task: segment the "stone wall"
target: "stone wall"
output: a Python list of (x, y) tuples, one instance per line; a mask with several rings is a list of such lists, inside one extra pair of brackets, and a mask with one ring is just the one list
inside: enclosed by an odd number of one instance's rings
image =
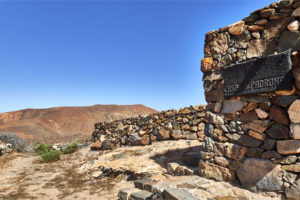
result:
[[(205, 126), (209, 127), (210, 132), (205, 132), (206, 137), (204, 141), (207, 147), (206, 153), (211, 156), (205, 161), (200, 161), (199, 168), (199, 173), (205, 177), (233, 181), (235, 174), (243, 187), (256, 191), (268, 191), (285, 192), (287, 197), (294, 199), (300, 199), (300, 103), (299, 95), (300, 83), (300, 65), (299, 61), (300, 39), (299, 25), (300, 9), (300, 1), (284, 0), (270, 5), (262, 9), (255, 11), (248, 17), (234, 24), (206, 34), (204, 54), (201, 64), (207, 107), (206, 118), (222, 118), (220, 121), (209, 120)], [(291, 48), (291, 56), (293, 77), (289, 78), (293, 84), (291, 90), (279, 90), (271, 92), (237, 96), (225, 97), (224, 76), (226, 69), (234, 65), (273, 54), (279, 54)], [(227, 175), (222, 177), (215, 172), (211, 173), (212, 169), (217, 170), (220, 174)], [(273, 59), (272, 55), (263, 59)]]
[[(196, 139), (203, 142), (203, 151), (199, 152), (200, 156), (198, 171), (199, 175), (217, 180), (222, 180), (231, 182), (253, 191), (270, 191), (283, 193), (289, 199), (300, 199), (300, 96), (300, 34), (299, 30), (300, 10), (300, 0), (284, 0), (253, 12), (250, 16), (234, 24), (206, 34), (204, 53), (205, 57), (201, 62), (201, 69), (203, 73), (203, 80), (207, 105), (190, 107), (178, 110), (173, 110), (106, 123), (102, 122), (96, 124), (93, 136), (96, 142), (91, 148), (98, 149), (111, 149), (123, 145), (147, 145), (154, 141), (174, 139)], [(276, 55), (288, 55), (288, 60), (284, 64), (292, 63), (290, 71), (294, 76), (287, 76), (291, 84), (291, 90), (278, 90), (278, 88), (271, 92), (262, 92), (244, 95), (224, 95), (224, 75), (228, 67), (250, 62), (258, 60), (262, 68), (267, 63), (272, 63)]]
[(178, 110), (174, 110), (164, 111), (147, 115), (143, 115), (136, 117), (128, 118), (111, 122), (100, 122), (95, 124), (95, 130), (93, 133), (93, 137), (96, 143), (91, 147), (95, 149), (112, 149), (124, 145), (148, 145), (155, 141), (159, 141), (173, 139), (197, 139), (202, 141), (204, 137), (205, 119), (204, 120), (205, 112), (205, 106), (191, 106)]

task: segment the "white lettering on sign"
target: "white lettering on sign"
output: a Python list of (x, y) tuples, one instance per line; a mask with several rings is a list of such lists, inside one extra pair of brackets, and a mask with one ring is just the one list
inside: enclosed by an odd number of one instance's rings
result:
[[(284, 80), (284, 76), (280, 76), (280, 77), (269, 78), (261, 80), (258, 80), (250, 82), (249, 83), (246, 87), (244, 91), (245, 92), (253, 91), (261, 89), (270, 88), (274, 88), (278, 87), (283, 80)], [(239, 85), (237, 84), (231, 84), (233, 85), (228, 85), (224, 87), (224, 92), (228, 94), (231, 94), (237, 92), (239, 88)]]

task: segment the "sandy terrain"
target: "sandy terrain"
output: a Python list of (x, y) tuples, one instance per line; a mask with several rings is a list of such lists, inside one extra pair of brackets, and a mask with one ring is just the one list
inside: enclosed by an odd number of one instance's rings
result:
[[(200, 143), (197, 141), (170, 141), (158, 142), (148, 146), (128, 147), (124, 147), (111, 151), (93, 152), (87, 147), (69, 155), (62, 155), (61, 160), (51, 163), (45, 164), (39, 163), (39, 157), (31, 155), (15, 153), (8, 156), (4, 156), (0, 158), (0, 199), (41, 199), (45, 200), (52, 199), (111, 199), (117, 199), (117, 195), (120, 188), (133, 187), (133, 180), (138, 178), (147, 177), (161, 181), (156, 187), (160, 187), (180, 181), (182, 186), (183, 177), (173, 177), (167, 174), (166, 163), (171, 162), (176, 162), (181, 163), (180, 158), (183, 153), (191, 149), (198, 150)], [(249, 199), (277, 199), (275, 198), (269, 198), (235, 187), (223, 182), (216, 182), (211, 180), (203, 179), (199, 182), (199, 178), (195, 177), (200, 184), (205, 184), (205, 192), (204, 185), (194, 188), (193, 193), (202, 195), (207, 193), (209, 196), (218, 195), (222, 190), (222, 194), (229, 194), (246, 196)], [(99, 173), (103, 167), (113, 171), (102, 178), (94, 178), (95, 174)]]

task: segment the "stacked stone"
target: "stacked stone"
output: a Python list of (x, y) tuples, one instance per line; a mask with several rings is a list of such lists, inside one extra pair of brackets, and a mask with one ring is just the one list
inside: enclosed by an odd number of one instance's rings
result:
[[(206, 115), (205, 134), (204, 144), (205, 148), (203, 160), (199, 164), (199, 174), (206, 177), (234, 182), (238, 181), (246, 188), (254, 190), (284, 192), (289, 199), (300, 199), (300, 79), (300, 59), (299, 55), (300, 47), (300, 34), (299, 30), (300, 0), (283, 0), (253, 12), (248, 18), (234, 24), (206, 34), (204, 54), (201, 64), (206, 100), (208, 102)], [(224, 87), (223, 70), (228, 66), (264, 56), (280, 53), (292, 48), (291, 57), (294, 77), (292, 90), (231, 97), (224, 97)]]
[(94, 149), (112, 149), (124, 145), (147, 145), (152, 143), (150, 142), (173, 139), (177, 140), (179, 139), (198, 140), (202, 141), (204, 137), (204, 126), (205, 106), (192, 106), (178, 110), (172, 110), (164, 111), (147, 115), (143, 115), (139, 116), (111, 122), (100, 122), (95, 124), (95, 130), (93, 133), (93, 139), (97, 142), (91, 147)]

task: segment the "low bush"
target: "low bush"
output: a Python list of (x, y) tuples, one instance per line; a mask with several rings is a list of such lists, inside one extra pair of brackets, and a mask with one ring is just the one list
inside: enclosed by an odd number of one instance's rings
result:
[(41, 155), (51, 151), (52, 147), (52, 145), (50, 144), (38, 144), (34, 149), (35, 152), (39, 155)]
[(13, 148), (20, 152), (24, 152), (26, 151), (26, 147), (27, 145), (25, 140), (21, 138), (20, 137), (18, 134), (10, 132), (4, 132), (0, 133), (0, 141), (4, 142), (2, 143), (7, 143), (11, 144)]
[(61, 152), (58, 150), (53, 150), (55, 151), (51, 151), (43, 153), (41, 156), (40, 162), (44, 163), (45, 162), (51, 162), (56, 161), (60, 159)]
[(73, 142), (71, 143), (70, 143), (65, 147), (62, 149), (62, 153), (65, 154), (69, 154), (75, 152), (78, 148), (79, 146), (77, 142)]

